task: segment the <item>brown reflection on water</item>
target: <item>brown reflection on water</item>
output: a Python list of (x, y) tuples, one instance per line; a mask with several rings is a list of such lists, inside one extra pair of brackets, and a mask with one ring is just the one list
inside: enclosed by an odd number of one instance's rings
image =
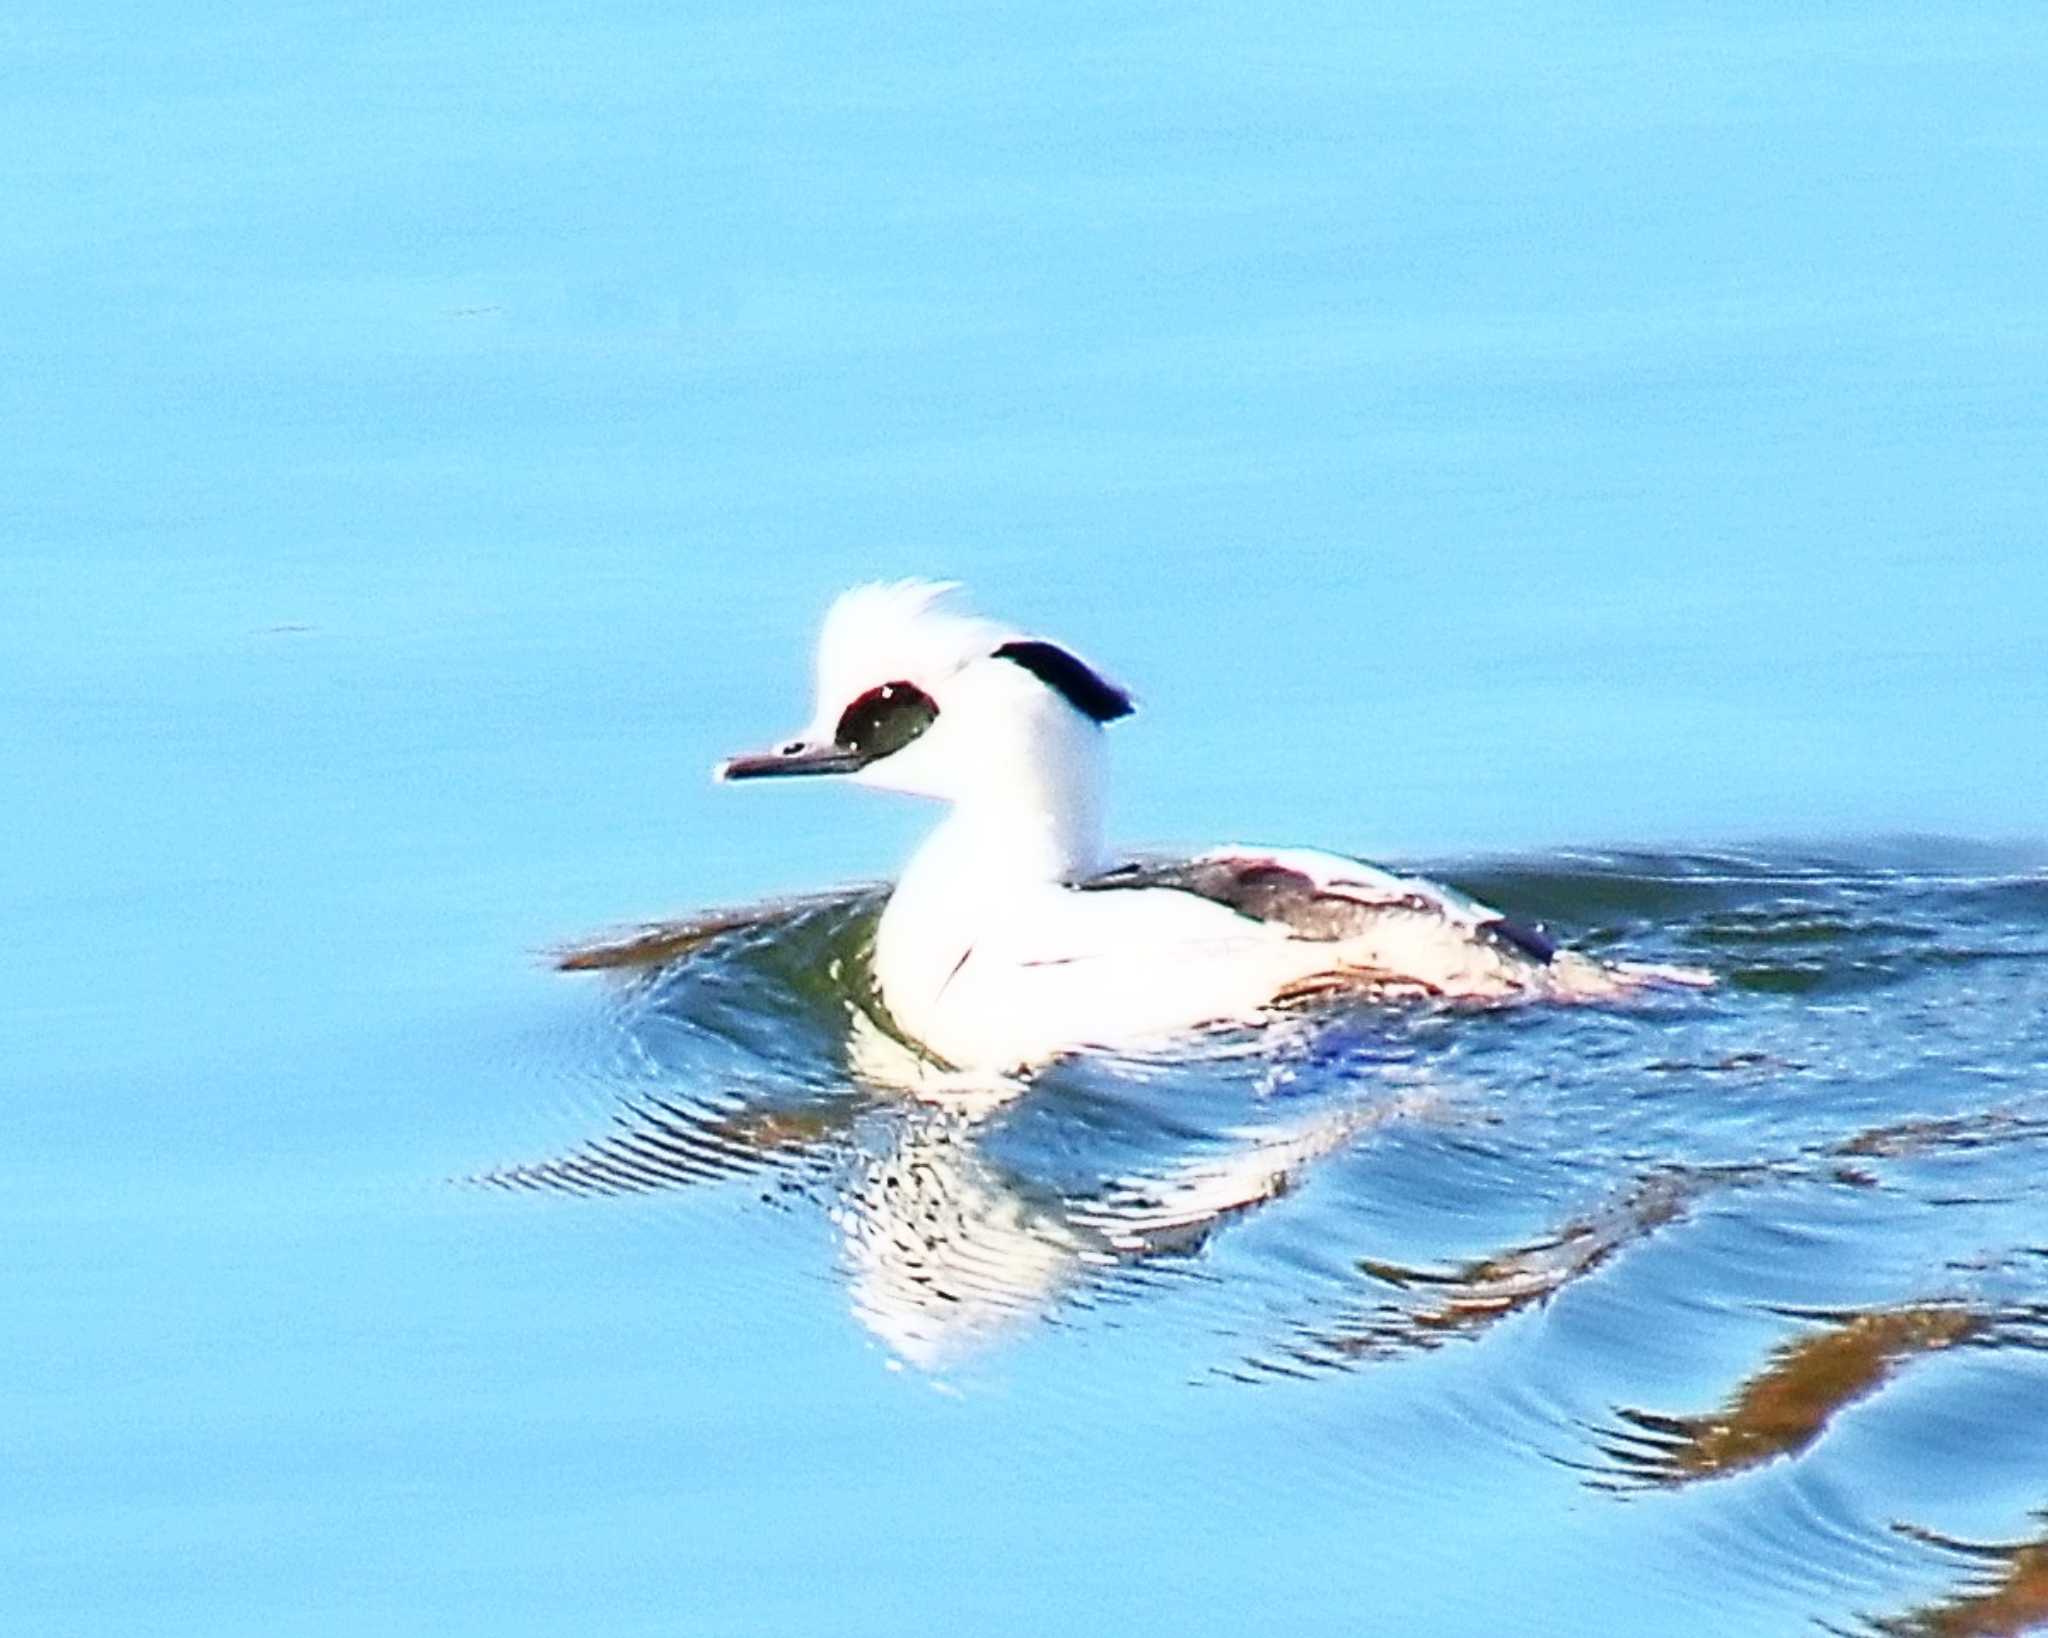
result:
[(1649, 1178), (1610, 1208), (1570, 1223), (1541, 1239), (1469, 1262), (1444, 1274), (1368, 1259), (1360, 1260), (1361, 1270), (1400, 1289), (1433, 1292), (1435, 1300), (1405, 1310), (1396, 1329), (1418, 1344), (1444, 1334), (1482, 1330), (1523, 1309), (1545, 1303), (1566, 1285), (1596, 1270), (1618, 1251), (1681, 1218), (1698, 1186), (1696, 1180), (1679, 1175)]
[(1960, 1116), (1920, 1119), (1867, 1129), (1840, 1144), (1834, 1152), (1840, 1156), (1897, 1159), (1944, 1152), (1964, 1151), (2048, 1138), (2048, 1117), (2013, 1108), (1994, 1108)]
[(1478, 1335), (1518, 1312), (1545, 1304), (1566, 1286), (1593, 1273), (1621, 1251), (1682, 1220), (1702, 1194), (1765, 1180), (1779, 1174), (1764, 1165), (1671, 1169), (1644, 1178), (1609, 1206), (1569, 1222), (1541, 1238), (1444, 1270), (1417, 1268), (1370, 1258), (1360, 1258), (1357, 1267), (1399, 1294), (1369, 1311), (1305, 1329), (1279, 1351), (1285, 1360), (1253, 1358), (1252, 1369), (1288, 1372), (1293, 1368), (1338, 1367), (1358, 1361), (1436, 1347), (1453, 1338)]
[(1973, 1570), (1959, 1590), (1949, 1596), (1872, 1624), (1875, 1631), (1900, 1638), (2002, 1638), (2048, 1628), (2048, 1512), (2037, 1515), (2044, 1526), (2043, 1533), (2027, 1540), (2005, 1543), (1969, 1543), (1908, 1526), (1900, 1526), (1902, 1533), (1972, 1562)]
[(1672, 1416), (1623, 1407), (1617, 1413), (1629, 1427), (1602, 1447), (1622, 1479), (1639, 1485), (1676, 1486), (1746, 1471), (1782, 1456), (1795, 1456), (1813, 1443), (1841, 1410), (1876, 1391), (1906, 1362), (1982, 1335), (1989, 1322), (1968, 1308), (1947, 1304), (1926, 1304), (1880, 1310), (1827, 1315), (1825, 1327), (1780, 1346), (1721, 1410), (1704, 1415)]

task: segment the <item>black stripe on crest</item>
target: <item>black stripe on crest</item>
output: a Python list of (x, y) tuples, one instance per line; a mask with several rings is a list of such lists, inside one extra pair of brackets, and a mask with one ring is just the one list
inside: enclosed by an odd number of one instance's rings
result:
[(1065, 649), (1043, 640), (1027, 639), (1006, 642), (994, 651), (995, 657), (1009, 660), (1023, 667), (1063, 697), (1074, 708), (1097, 723), (1105, 723), (1131, 714), (1135, 707), (1129, 695)]

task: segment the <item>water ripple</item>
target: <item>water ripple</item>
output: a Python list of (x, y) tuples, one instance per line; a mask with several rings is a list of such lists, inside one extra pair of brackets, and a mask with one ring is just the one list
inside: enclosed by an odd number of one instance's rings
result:
[(2048, 1468), (1993, 1468), (1945, 1446), (1935, 1466), (1899, 1455), (1915, 1417), (1965, 1414), (1983, 1388), (1958, 1357), (2036, 1364), (2048, 1350), (2048, 1241), (2036, 1201), (2048, 1125), (2048, 874), (1972, 853), (1944, 863), (1904, 845), (1841, 858), (1772, 853), (1562, 855), (1437, 872), (1581, 944), (1718, 969), (1721, 989), (1618, 1008), (1470, 1010), (1356, 1004), (1190, 1041), (1180, 1053), (1071, 1059), (1027, 1080), (938, 1075), (891, 1032), (867, 973), (878, 891), (867, 889), (638, 928), (564, 953), (563, 968), (602, 974), (610, 1044), (580, 1072), (594, 1106), (577, 1142), (482, 1171), (479, 1181), (533, 1198), (655, 1196), (762, 1179), (828, 1226), (849, 1311), (896, 1358), (935, 1372), (1039, 1336), (1116, 1331), (1119, 1348), (1154, 1347), (1186, 1381), (1269, 1386), (1284, 1398), (1394, 1367), (1437, 1371), (1444, 1411), (1620, 1505), (1686, 1508), (1688, 1540), (1730, 1584), (1793, 1590), (1824, 1620), (1885, 1632), (2006, 1632), (2048, 1610), (2038, 1536), (1976, 1545), (1929, 1522), (1973, 1470), (2019, 1521), (2048, 1488)]

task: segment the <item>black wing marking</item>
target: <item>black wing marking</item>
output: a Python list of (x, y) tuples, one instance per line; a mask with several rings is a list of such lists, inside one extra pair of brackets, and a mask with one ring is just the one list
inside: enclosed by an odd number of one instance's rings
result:
[(1509, 947), (1539, 964), (1549, 964), (1557, 954), (1560, 947), (1542, 929), (1504, 917), (1496, 917), (1480, 925), (1477, 930), (1480, 936)]
[(1253, 920), (1282, 923), (1301, 938), (1335, 942), (1364, 929), (1376, 917), (1388, 911), (1441, 912), (1441, 906), (1418, 892), (1370, 899), (1327, 892), (1305, 873), (1259, 858), (1223, 858), (1182, 861), (1134, 861), (1076, 885), (1090, 891), (1135, 888), (1169, 888), (1209, 899)]
[[(1361, 883), (1347, 883), (1344, 892), (1325, 888), (1306, 872), (1254, 856), (1184, 860), (1134, 860), (1075, 885), (1085, 891), (1165, 887), (1207, 898), (1253, 920), (1284, 925), (1294, 937), (1334, 943), (1369, 931), (1390, 912), (1453, 919), (1450, 904), (1420, 888), (1404, 892), (1370, 894)], [(1492, 917), (1473, 928), (1474, 935), (1524, 959), (1548, 965), (1558, 947), (1540, 931), (1503, 917)]]

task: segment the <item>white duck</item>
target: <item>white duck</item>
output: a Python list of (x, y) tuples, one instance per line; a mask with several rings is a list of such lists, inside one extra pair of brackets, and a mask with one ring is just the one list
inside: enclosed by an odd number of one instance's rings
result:
[(906, 581), (857, 587), (841, 596), (826, 615), (817, 656), (817, 711), (809, 728), (771, 752), (730, 758), (716, 772), (726, 781), (823, 773), (948, 802), (951, 810), (914, 856), (887, 903), (876, 933), (873, 977), (893, 1023), (933, 1056), (961, 1070), (1010, 1070), (1081, 1048), (1147, 1045), (1208, 1024), (1257, 1022), (1291, 1001), (1346, 992), (1495, 1000), (1516, 997), (1608, 999), (1652, 982), (1705, 983), (1690, 969), (1605, 965), (1563, 950), (1461, 894), (1328, 852), (1229, 846), (1183, 861), (1110, 866), (1103, 845), (1103, 726), (1132, 712), (1130, 696), (1069, 649), (962, 610), (954, 584)]

